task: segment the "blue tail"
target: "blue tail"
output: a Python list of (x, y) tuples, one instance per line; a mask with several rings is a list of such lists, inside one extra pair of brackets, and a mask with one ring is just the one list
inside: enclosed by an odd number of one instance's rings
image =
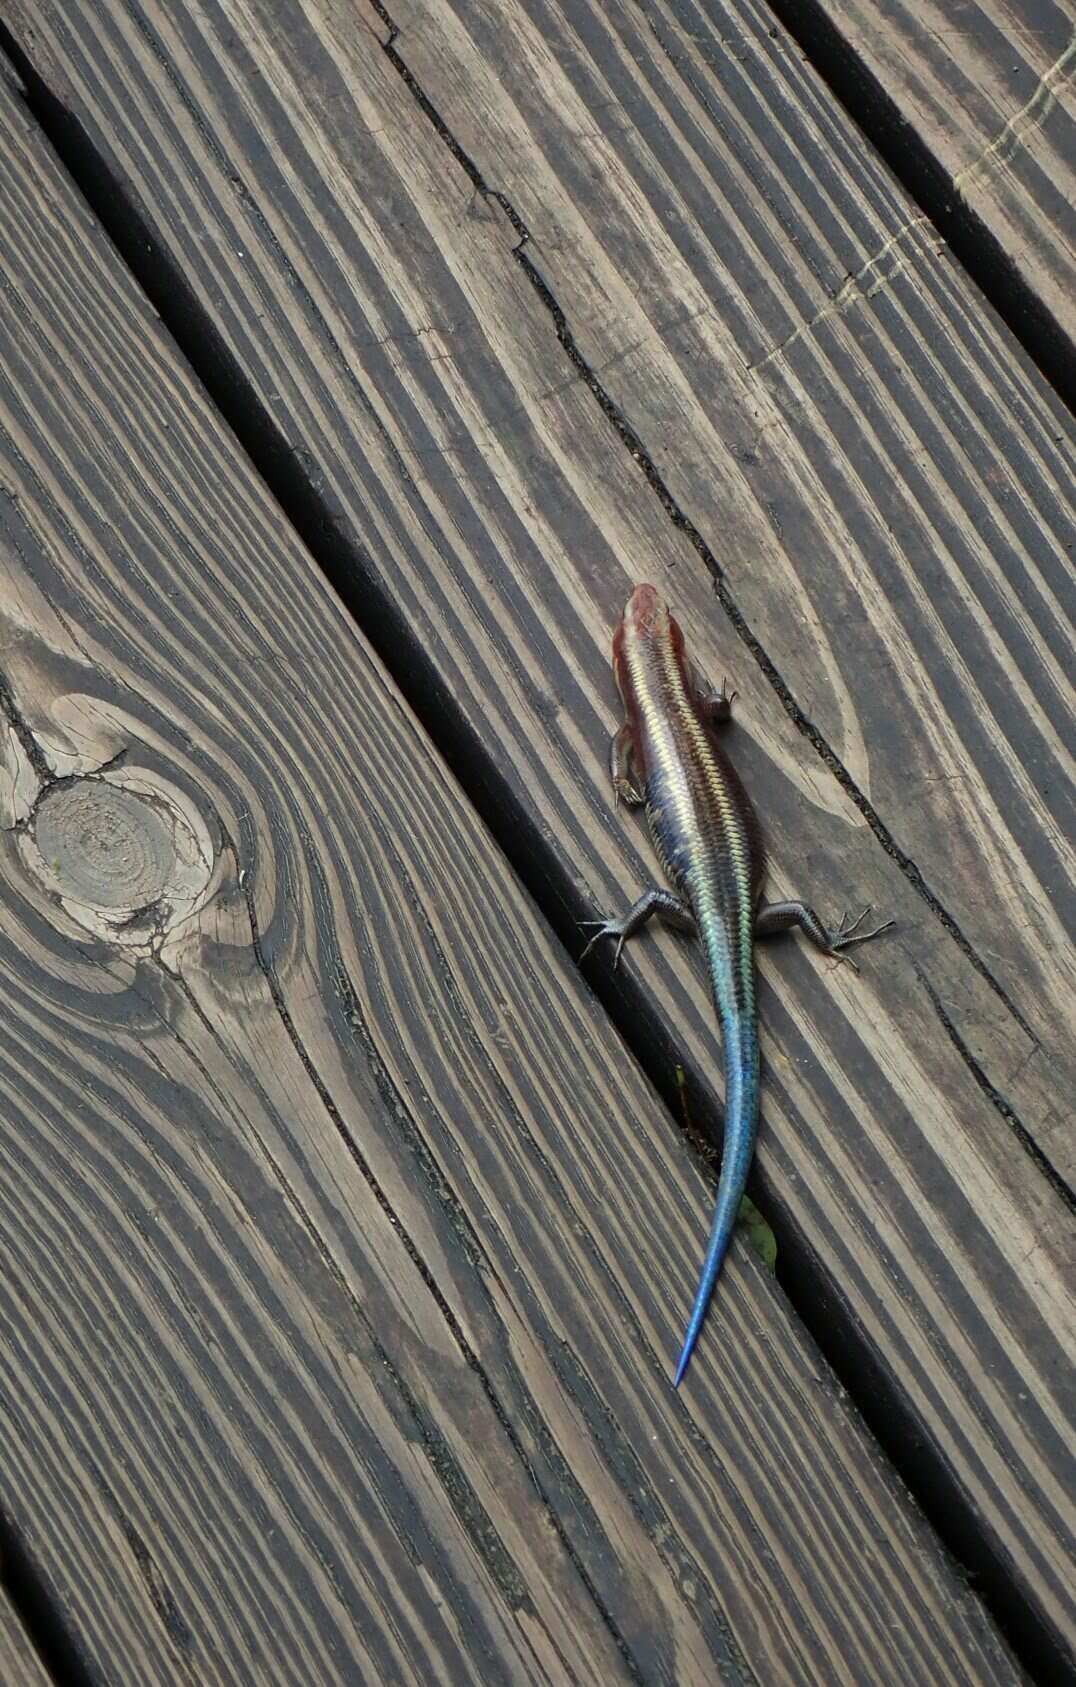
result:
[(758, 1081), (758, 1053), (757, 1030), (753, 1023), (744, 1026), (726, 1023), (723, 1027), (726, 1067), (726, 1102), (724, 1140), (717, 1201), (701, 1275), (674, 1378), (674, 1387), (679, 1387), (696, 1344), (735, 1227), (752, 1158), (757, 1131)]

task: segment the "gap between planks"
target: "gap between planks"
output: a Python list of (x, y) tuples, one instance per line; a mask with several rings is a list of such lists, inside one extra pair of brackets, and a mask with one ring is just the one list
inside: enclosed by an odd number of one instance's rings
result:
[[(616, 409), (593, 371), (589, 370), (579, 354), (563, 312), (526, 256), (527, 231), (505, 197), (487, 189), (483, 182), (479, 190), (499, 205), (512, 225), (519, 242), (514, 253), (532, 284), (542, 293), (543, 301), (551, 314), (562, 346), (610, 421), (614, 424), (623, 443), (650, 481), (671, 520), (695, 542), (698, 536), (669, 494), (629, 423)], [(788, 714), (822, 757), (842, 781), (869, 821), (872, 817), (863, 806), (865, 800), (851, 782), (846, 772), (820, 735), (812, 736), (813, 727), (799, 709), (781, 678), (767, 658), (761, 646), (739, 616), (735, 605), (726, 593), (722, 599), (742, 638), (777, 692)], [(340, 535), (331, 532), (331, 512), (315, 496), (306, 514), (321, 526), (322, 537), (313, 548), (329, 578), (336, 583), (341, 577), (343, 559)], [(441, 740), (450, 746), (448, 753), (450, 761), (468, 783), (468, 767), (473, 773), (481, 773), (484, 766), (479, 755), (472, 754), (464, 739), (458, 736), (452, 749), (453, 733), (449, 731), (440, 733)], [(273, 454), (278, 445), (262, 427), (270, 420), (259, 409), (257, 398), (251, 394), (252, 402), (249, 411), (241, 401), (237, 409), (245, 414), (245, 422), (241, 424), (249, 439), (252, 433), (262, 435), (255, 449)], [(279, 472), (268, 477), (286, 509), (289, 498), (294, 505), (298, 491), (300, 502), (307, 494), (300, 474), (297, 482), (290, 486), (283, 485)], [(371, 618), (371, 607), (367, 602), (360, 617), (361, 623), (372, 631), (380, 613), (383, 635), (392, 622), (392, 612), (387, 604), (382, 604)], [(918, 891), (929, 903), (931, 894), (920, 878), (916, 883), (914, 865), (893, 846), (889, 851)], [(428, 687), (420, 685), (414, 695), (420, 699), (425, 695), (432, 707), (424, 712), (431, 718), (435, 717), (443, 699), (437, 694), (436, 675), (430, 673)], [(966, 949), (967, 957), (1000, 996), (1019, 1023), (1024, 1023), (979, 958)], [(500, 808), (497, 815), (496, 831), (503, 837), (511, 829), (506, 817), (506, 809)], [(455, 154), (474, 177), (474, 167), (457, 149)], [(959, 928), (951, 921), (950, 934), (959, 942), (963, 941)], [(878, 823), (874, 828), (884, 845), (887, 835)], [(708, 554), (699, 551), (708, 567), (717, 568)], [(421, 99), (421, 92), (411, 78), (409, 82), (412, 93)], [(943, 908), (932, 903), (933, 910), (941, 919), (946, 917)], [(206, 361), (204, 354), (198, 357), (197, 365), (204, 372)], [(169, 302), (174, 307), (180, 295), (174, 291)], [(223, 411), (227, 407), (218, 394), (213, 394)], [(452, 145), (452, 139), (442, 127), (442, 138)], [(384, 638), (382, 648), (388, 651), (392, 641)], [(562, 935), (567, 928), (563, 919), (559, 923)], [(1002, 1101), (995, 1092), (992, 1097), (998, 1106)], [(175, 322), (175, 315), (170, 311), (168, 320)], [(182, 288), (182, 277), (173, 278)], [(196, 326), (199, 331), (204, 323), (196, 320)], [(975, 1074), (978, 1082), (982, 1082), (981, 1074)], [(1006, 1116), (1011, 1124), (1011, 1108)], [(431, 107), (428, 114), (437, 119)], [(324, 538), (328, 520), (328, 539)], [(354, 608), (354, 593), (350, 593), (352, 604)]]

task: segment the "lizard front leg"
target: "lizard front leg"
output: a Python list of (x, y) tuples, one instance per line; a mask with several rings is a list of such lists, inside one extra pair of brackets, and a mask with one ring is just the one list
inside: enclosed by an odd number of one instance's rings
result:
[(629, 722), (625, 722), (614, 736), (610, 744), (609, 764), (616, 806), (621, 800), (629, 807), (639, 806), (644, 800), (644, 791), (637, 764), (634, 734)]

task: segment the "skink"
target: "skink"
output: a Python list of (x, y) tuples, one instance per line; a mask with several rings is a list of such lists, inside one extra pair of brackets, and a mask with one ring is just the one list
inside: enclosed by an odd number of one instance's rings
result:
[(715, 729), (730, 720), (732, 695), (715, 692), (701, 680), (686, 653), (682, 631), (652, 585), (640, 585), (634, 590), (613, 638), (613, 665), (626, 716), (612, 743), (610, 761), (615, 800), (634, 806), (643, 802), (651, 836), (665, 873), (678, 894), (654, 887), (641, 895), (622, 919), (601, 921), (584, 954), (604, 938), (616, 939), (615, 966), (626, 940), (656, 914), (679, 927), (696, 931), (702, 943), (723, 1043), (725, 1078), (724, 1139), (716, 1207), (699, 1283), (675, 1373), (674, 1386), (679, 1386), (690, 1360), (738, 1217), (756, 1140), (759, 1091), (759, 1055), (753, 939), (797, 927), (822, 952), (833, 956), (892, 927), (892, 920), (865, 932), (859, 929), (870, 910), (830, 933), (810, 907), (799, 901), (761, 902), (766, 859), (754, 809), (737, 775), (716, 740)]

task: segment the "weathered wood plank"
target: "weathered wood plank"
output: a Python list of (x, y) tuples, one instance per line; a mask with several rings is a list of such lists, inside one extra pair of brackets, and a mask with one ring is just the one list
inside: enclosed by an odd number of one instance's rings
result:
[(25, 1628), (6, 1595), (0, 1592), (0, 1678), (7, 1687), (49, 1687), (51, 1678), (29, 1640)]
[[(871, 900), (900, 919), (900, 939), (864, 960), (864, 978), (826, 977), (794, 949), (762, 960), (768, 1074), (761, 1159), (766, 1200), (832, 1288), (830, 1320), (913, 1425), (922, 1456), (1007, 1583), (1062, 1647), (1073, 1637), (1071, 1529), (1057, 1502), (1072, 1480), (1070, 1206), (1029, 1154), (1017, 1120), (988, 1103), (965, 1062), (970, 1055), (1059, 1154), (1068, 1102), (1056, 1041), (1036, 1046), (902, 871), (883, 852), (768, 686), (746, 674), (742, 623), (721, 617), (691, 538), (644, 489), (634, 453), (595, 405), (591, 377), (555, 351), (556, 333), (612, 334), (604, 382), (628, 374), (662, 476), (689, 469), (724, 559), (748, 558), (733, 574), (803, 713), (821, 724), (867, 798), (888, 789), (965, 916), (989, 933), (991, 967), (1019, 958), (1021, 1005), (1056, 1022), (1070, 957), (1060, 944), (1036, 957), (1024, 924), (1055, 931), (1065, 882), (1049, 866), (1048, 797), (990, 745), (991, 734), (1037, 743), (1034, 777), (1060, 752), (1045, 716), (1067, 709), (1056, 676), (1068, 649), (1040, 607), (1069, 577), (1033, 467), (1064, 484), (1054, 410), (990, 323), (972, 323), (958, 280), (900, 268), (872, 308), (926, 324), (873, 362), (874, 319), (843, 306), (785, 348), (797, 378), (743, 368), (828, 305), (855, 252), (879, 251), (909, 213), (883, 176), (835, 171), (848, 130), (792, 65), (782, 110), (814, 162), (815, 214), (828, 208), (833, 258), (796, 254), (787, 205), (772, 213), (767, 160), (739, 135), (718, 205), (737, 192), (736, 255), (757, 265), (744, 279), (722, 270), (694, 289), (679, 362), (660, 324), (680, 318), (696, 252), (715, 265), (713, 182), (676, 206), (685, 252), (667, 239), (643, 276), (627, 262), (655, 236), (646, 201), (609, 145), (673, 133), (633, 68), (651, 61), (606, 47), (602, 68), (628, 67), (606, 102), (564, 89), (567, 73), (597, 61), (583, 45), (540, 54), (529, 17), (500, 7), (501, 28), (454, 78), (463, 30), (427, 49), (445, 103), (491, 155), (489, 185), (552, 195), (559, 180), (542, 147), (576, 166), (526, 256), (563, 265), (575, 290), (571, 324), (554, 317), (514, 253), (519, 233), (494, 199), (475, 191), (351, 7), (292, 13), (254, 4), (158, 17), (137, 6), (38, 8), (28, 43), (42, 73), (133, 194), (245, 379), (309, 469), (325, 507), (325, 566), (356, 571), (355, 602), (400, 610), (418, 636), (399, 664), (433, 663), (439, 708), (473, 747), (549, 876), (550, 899), (617, 907), (654, 865), (608, 808), (604, 744), (615, 717), (607, 666), (607, 633), (632, 577), (666, 578), (707, 670), (735, 678), (744, 700), (737, 752), (769, 824), (777, 890), (808, 890), (829, 909)], [(715, 1036), (700, 970), (686, 946), (653, 942), (625, 964), (695, 1076), (713, 1074)], [(927, 416), (941, 403), (969, 446), (958, 474), (897, 415), (888, 458), (857, 457), (860, 413), (902, 371)], [(924, 633), (922, 582), (903, 568), (906, 549), (923, 569), (934, 552), (977, 566), (994, 596), (948, 628), (940, 619), (974, 589), (937, 569), (942, 601)], [(1023, 620), (1022, 679), (1048, 674), (1030, 700), (996, 678), (1001, 635), (1020, 568), (1041, 593)], [(526, 47), (532, 108), (512, 118), (513, 53)], [(950, 326), (980, 353), (973, 383), (944, 343)], [(692, 93), (697, 144), (721, 140), (711, 109)], [(703, 1366), (715, 1362), (723, 1313), (715, 1308)], [(597, 33), (629, 15), (610, 5), (591, 20)], [(835, 599), (856, 636), (832, 634)], [(962, 745), (977, 715), (991, 728)], [(1020, 428), (1005, 432), (1007, 394)]]
[(880, 124), (895, 156), (907, 151), (910, 137), (925, 151), (944, 213), (972, 212), (1015, 274), (1070, 364), (1076, 356), (1076, 69), (1076, 17), (1071, 6), (1039, 0), (1031, 6), (1016, 0), (963, 0), (958, 8), (938, 0), (912, 5), (902, 0), (853, 0), (833, 6), (825, 0), (783, 1), (777, 8), (804, 43), (827, 23), (834, 33), (826, 48), (866, 101), (873, 133)]
[(709, 561), (786, 686), (1031, 1033), (991, 1075), (1066, 1181), (1076, 1185), (1076, 1139), (1066, 1101), (1076, 1090), (1070, 1006), (1076, 987), (1076, 867), (1070, 670), (1076, 597), (1071, 553), (1076, 436), (1070, 415), (1023, 365), (922, 217), (834, 112), (773, 27), (765, 4), (732, 0), (704, 10), (691, 0), (647, 0), (645, 5), (515, 0), (510, 27), (495, 0), (401, 0), (396, 51), (487, 180), (505, 192), (531, 234), (526, 252), (564, 312), (581, 355), (638, 435), (663, 483), (710, 547)]
[[(601, 164), (584, 167), (585, 217), (561, 203), (580, 181), (564, 174), (585, 117), (585, 102), (551, 63), (527, 79), (550, 103), (539, 152), (515, 161), (539, 127), (534, 111), (512, 105), (513, 71), (490, 78), (496, 40), (443, 33), (452, 12), (408, 13), (410, 52), (469, 142), (489, 132), (497, 171), (539, 231), (526, 250), (573, 306), (570, 325), (626, 416), (650, 423), (653, 462), (691, 515), (709, 514), (727, 587), (805, 714), (894, 839), (942, 900), (949, 924), (1017, 1011), (1007, 1054), (997, 1049), (990, 1005), (960, 1027), (971, 1052), (993, 1055), (991, 1078), (1066, 1177), (1073, 1175), (1072, 1133), (1065, 1128), (1072, 1073), (1065, 1015), (1073, 986), (1071, 948), (1062, 940), (1073, 864), (1068, 846), (1065, 659), (1069, 604), (1066, 420), (1009, 357), (1006, 340), (974, 320), (960, 279), (908, 273), (908, 250), (925, 232), (884, 176), (860, 165), (852, 182), (832, 162), (833, 114), (805, 101), (812, 85), (800, 77), (779, 97), (832, 201), (839, 189), (850, 203), (793, 242), (755, 177), (767, 159), (715, 158), (697, 185), (741, 233), (716, 254), (709, 236), (686, 243), (697, 277), (659, 224), (692, 226), (684, 202), (644, 204), (614, 146), (624, 134), (593, 132)], [(293, 423), (353, 519), (342, 430), (312, 413), (306, 365), (312, 343), (364, 370), (371, 387), (394, 374), (385, 346), (368, 338), (383, 318), (398, 370), (452, 356), (454, 298), (401, 277), (392, 295), (349, 267), (336, 229), (325, 231), (326, 280), (286, 251), (290, 229), (275, 223), (278, 297), (305, 293), (306, 323), (247, 316), (246, 282), (262, 260), (259, 218), (234, 170), (185, 201), (182, 181), (161, 166), (148, 127), (125, 129), (126, 105), (93, 84), (98, 13), (86, 16), (87, 44), (76, 49), (78, 17), (53, 21), (45, 8), (31, 44), (72, 101), (99, 99), (112, 152), (158, 208), (163, 236), (178, 217), (173, 245), (253, 376), (276, 415), (289, 394)], [(433, 444), (456, 376), (447, 370), (419, 428), (410, 410), (356, 418), (389, 434), (380, 443), (396, 473), (415, 451), (426, 483), (444, 443), (458, 460), (467, 436)], [(673, 81), (708, 69), (681, 26), (677, 72), (644, 30), (612, 64), (629, 67), (600, 109), (616, 109), (632, 95), (637, 54)], [(125, 71), (153, 103), (149, 64), (172, 49), (182, 61), (199, 43), (164, 36), (132, 5)], [(215, 170), (237, 145), (267, 171), (258, 123), (285, 118), (240, 104), (224, 112)], [(363, 113), (349, 136), (334, 111), (322, 120), (334, 182), (353, 159)], [(206, 255), (182, 230), (186, 204), (213, 219), (219, 235)], [(306, 67), (335, 106), (350, 97), (324, 59)], [(1025, 900), (998, 947), (994, 912), (1016, 886)], [(271, 185), (298, 196), (290, 214), (302, 219), (314, 178)], [(793, 357), (798, 367), (772, 391), (772, 370)], [(682, 96), (701, 124), (705, 89)], [(351, 34), (339, 52), (367, 53), (368, 38)], [(344, 376), (334, 397), (363, 408)], [(365, 304), (362, 325), (347, 306), (353, 287)], [(645, 132), (675, 135), (671, 113)], [(691, 188), (669, 159), (663, 178)], [(879, 330), (878, 316), (899, 294), (899, 305)], [(316, 217), (294, 238), (318, 239)], [(660, 323), (683, 305), (680, 330)], [(528, 39), (524, 17), (505, 37)], [(841, 642), (830, 629), (846, 619), (851, 630)], [(873, 315), (854, 307), (869, 291)], [(556, 42), (555, 18), (538, 33)], [(340, 270), (340, 300), (326, 287)]]
[(671, 1392), (665, 1360), (691, 1289), (705, 1188), (681, 1141), (367, 649), (191, 381), (174, 348), (20, 112), (0, 99), (0, 216), (6, 286), (0, 295), (4, 704), (0, 940), (6, 1035), (0, 1054), (0, 1334), (3, 1418), (0, 1497), (100, 1681), (455, 1681), (840, 1682), (947, 1681), (1015, 1679), (997, 1641), (876, 1456), (761, 1266), (740, 1249), (690, 1395)]

